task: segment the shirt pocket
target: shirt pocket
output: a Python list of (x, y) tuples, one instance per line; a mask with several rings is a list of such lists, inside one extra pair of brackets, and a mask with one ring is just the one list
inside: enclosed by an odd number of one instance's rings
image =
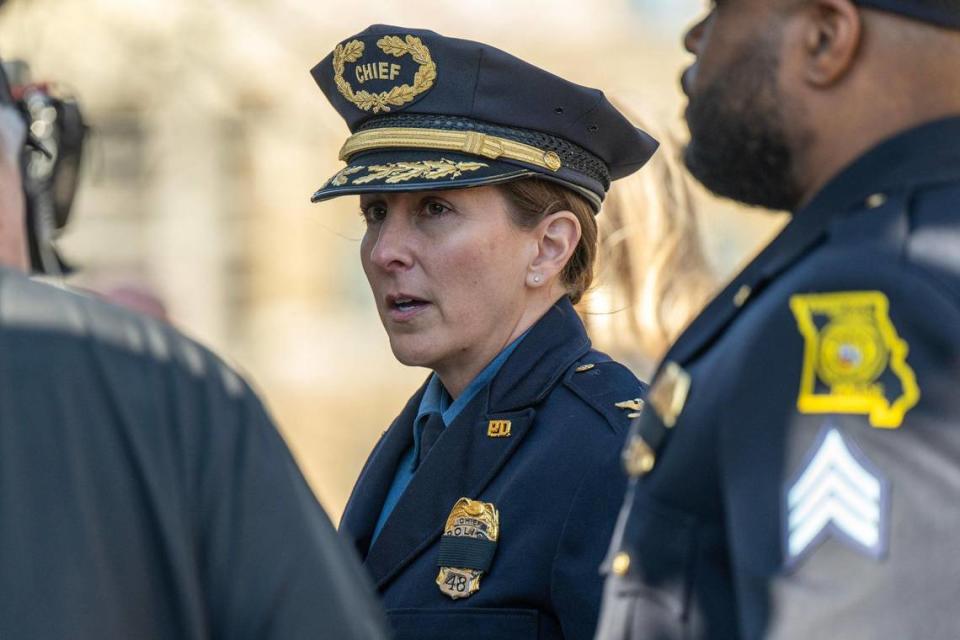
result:
[(614, 640), (629, 638), (683, 638), (687, 636), (689, 607), (696, 552), (696, 519), (689, 514), (665, 506), (640, 493), (628, 504), (629, 512), (617, 539), (613, 541), (608, 559), (604, 564), (604, 572), (607, 576), (598, 637)]
[(467, 609), (393, 609), (386, 612), (394, 634), (394, 640), (448, 640), (452, 638), (459, 640), (536, 640), (538, 636), (538, 611), (531, 609), (479, 608)]

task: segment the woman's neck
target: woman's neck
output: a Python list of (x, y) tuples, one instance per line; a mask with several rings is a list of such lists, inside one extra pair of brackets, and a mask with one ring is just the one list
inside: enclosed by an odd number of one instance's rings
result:
[(506, 348), (533, 326), (566, 292), (551, 299), (545, 298), (538, 303), (529, 305), (512, 324), (512, 328), (504, 333), (503, 337), (493, 337), (482, 345), (476, 345), (475, 349), (467, 349), (453, 362), (439, 364), (432, 369), (454, 401), (484, 369)]

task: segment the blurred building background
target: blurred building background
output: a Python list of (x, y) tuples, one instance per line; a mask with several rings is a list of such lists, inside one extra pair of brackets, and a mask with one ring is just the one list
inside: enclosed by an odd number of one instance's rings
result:
[[(335, 156), (348, 132), (307, 73), (337, 42), (375, 22), (433, 29), (447, 35), (483, 40), (580, 83), (602, 88), (640, 113), (683, 135), (678, 75), (689, 59), (679, 43), (684, 28), (704, 9), (701, 0), (526, 0), (397, 0), (334, 2), (295, 0), (11, 0), (0, 13), (0, 55), (28, 60), (35, 79), (59, 81), (79, 97), (92, 130), (73, 220), (59, 244), (68, 260), (80, 269), (73, 283), (101, 290), (132, 287), (152, 291), (164, 302), (173, 322), (238, 365), (265, 394), (308, 479), (331, 514), (338, 517), (369, 449), (426, 374), (394, 362), (358, 262), (358, 241), (363, 231), (355, 199), (348, 198), (311, 206), (309, 195), (340, 166)], [(759, 212), (742, 210), (700, 195), (700, 220), (710, 261), (723, 281), (773, 233), (782, 220)]]

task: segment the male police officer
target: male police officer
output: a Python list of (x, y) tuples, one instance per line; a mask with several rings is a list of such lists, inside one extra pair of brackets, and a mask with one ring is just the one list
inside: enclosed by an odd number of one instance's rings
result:
[(607, 562), (608, 580), (599, 638), (960, 638), (960, 582), (956, 566), (960, 541), (960, 258), (960, 0), (723, 0), (688, 33), (685, 46), (698, 58), (684, 76), (691, 140), (685, 159), (691, 171), (714, 192), (746, 203), (795, 211), (788, 226), (709, 306), (670, 350), (654, 379), (644, 414), (635, 424), (623, 458), (633, 479)]
[(136, 638), (174, 639), (225, 638), (381, 638), (381, 615), (352, 555), (338, 539), (260, 403), (245, 382), (211, 354), (163, 324), (32, 281), (15, 269), (27, 267), (19, 161), (25, 132), (0, 69), (0, 403), (0, 637), (12, 640)]

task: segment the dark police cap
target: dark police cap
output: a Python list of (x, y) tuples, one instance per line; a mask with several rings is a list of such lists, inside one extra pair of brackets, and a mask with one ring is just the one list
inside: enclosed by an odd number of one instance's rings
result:
[(949, 28), (960, 29), (960, 0), (856, 0), (859, 5), (870, 8), (901, 14), (911, 18)]
[(485, 44), (446, 37), (431, 31), (376, 25), (342, 42), (311, 71), (316, 82), (347, 124), (352, 134), (340, 150), (340, 158), (348, 164), (312, 196), (314, 202), (342, 195), (369, 192), (427, 190), (496, 184), (528, 176), (554, 181), (581, 193), (598, 209), (611, 181), (628, 175), (643, 166), (657, 148), (657, 141), (636, 127), (607, 100), (601, 91), (577, 85)]

